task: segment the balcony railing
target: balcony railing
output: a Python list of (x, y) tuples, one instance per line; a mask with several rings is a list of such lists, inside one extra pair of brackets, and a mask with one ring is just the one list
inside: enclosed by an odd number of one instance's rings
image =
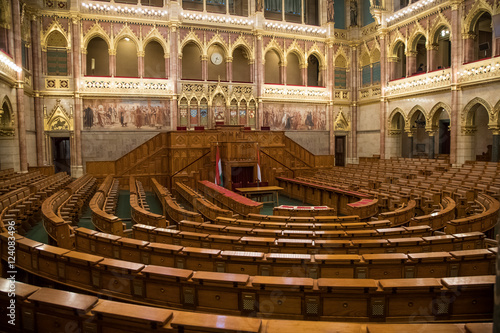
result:
[(381, 89), (380, 85), (375, 85), (360, 89), (358, 98), (361, 100), (365, 100), (372, 99), (372, 98), (377, 99), (380, 97), (381, 93)]
[(388, 26), (395, 24), (405, 19), (415, 15), (428, 9), (449, 0), (419, 0), (409, 5), (394, 12), (391, 16), (386, 18)]
[(334, 94), (334, 99), (337, 100), (349, 100), (349, 90), (347, 89), (335, 89)]
[(287, 100), (294, 99), (301, 100), (322, 101), (326, 101), (330, 99), (330, 94), (326, 88), (320, 87), (289, 86), (277, 85), (265, 85), (263, 97), (273, 99), (283, 99)]
[(173, 93), (173, 85), (171, 81), (164, 79), (145, 79), (139, 78), (105, 77), (86, 77), (81, 80), (80, 93), (107, 94), (112, 93), (127, 94), (158, 95), (165, 96)]
[(406, 78), (401, 79), (389, 82), (385, 90), (385, 96), (392, 96), (402, 94), (413, 93), (421, 91), (430, 90), (447, 86), (451, 85), (451, 69), (450, 68), (441, 70)]
[(464, 83), (475, 82), (488, 79), (489, 81), (492, 78), (500, 78), (500, 58), (490, 58), (462, 65), (460, 69), (457, 73), (459, 83)]

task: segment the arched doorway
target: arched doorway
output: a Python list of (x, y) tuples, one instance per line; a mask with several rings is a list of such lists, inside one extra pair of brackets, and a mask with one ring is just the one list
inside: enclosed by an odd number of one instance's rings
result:
[(462, 133), (465, 137), (463, 141), (464, 143), (464, 161), (470, 160), (475, 161), (492, 161), (492, 150), (493, 134), (489, 127), (489, 113), (490, 107), (488, 103), (479, 98), (475, 98), (466, 105), (464, 109), (464, 115), (465, 121), (462, 125)]
[(408, 154), (403, 151), (403, 138), (408, 138), (404, 132), (405, 120), (401, 110), (397, 109), (394, 110), (392, 115), (389, 119), (388, 136), (386, 148), (386, 153), (388, 157), (402, 157)]
[(405, 131), (408, 135), (409, 141), (409, 156), (407, 157), (425, 158), (429, 156), (430, 148), (429, 136), (426, 132), (426, 119), (424, 113), (418, 107), (414, 107), (410, 113), (408, 117), (410, 121), (406, 124)]
[(441, 155), (450, 155), (450, 144), (451, 140), (450, 131), (450, 108), (443, 103), (439, 103), (435, 105), (431, 111), (430, 117), (430, 123), (426, 125), (426, 130), (430, 137), (431, 142), (430, 151), (430, 157), (433, 158), (434, 153)]

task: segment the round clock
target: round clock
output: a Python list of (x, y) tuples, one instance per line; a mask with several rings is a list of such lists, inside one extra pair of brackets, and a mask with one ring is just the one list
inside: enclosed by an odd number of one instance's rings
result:
[(211, 60), (214, 65), (220, 65), (222, 62), (223, 58), (221, 54), (217, 52), (214, 52), (211, 56)]

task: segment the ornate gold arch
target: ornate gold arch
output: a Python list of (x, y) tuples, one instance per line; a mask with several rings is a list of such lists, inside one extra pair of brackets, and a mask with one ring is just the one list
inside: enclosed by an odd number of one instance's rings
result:
[(490, 5), (489, 3), (483, 0), (476, 0), (469, 11), (469, 12), (462, 21), (462, 33), (466, 34), (474, 32), (474, 28), (478, 20), (482, 14), (486, 12), (493, 16), (495, 11)]
[(148, 33), (144, 38), (142, 42), (142, 47), (145, 52), (146, 47), (150, 42), (155, 41), (159, 43), (162, 47), (163, 48), (165, 57), (169, 57), (170, 55), (170, 43), (167, 42), (163, 36), (158, 30), (155, 25)]
[(230, 49), (225, 40), (221, 37), (219, 33), (217, 32), (205, 46), (204, 53), (204, 55), (208, 55), (208, 51), (211, 46), (216, 45), (220, 46), (224, 51), (225, 55), (223, 56), (228, 57), (232, 56)]
[(474, 116), (478, 105), (482, 105), (486, 110), (489, 116), (489, 123), (488, 125), (492, 124), (492, 111), (491, 107), (488, 102), (483, 99), (479, 97), (476, 97), (469, 101), (466, 105), (462, 111), (461, 116), (461, 125), (462, 133), (466, 134), (470, 134), (475, 131)]
[(191, 43), (194, 43), (199, 49), (200, 50), (200, 54), (203, 55), (204, 50), (203, 43), (193, 29), (192, 28), (186, 36), (185, 36), (183, 40), (179, 42), (179, 46), (178, 51), (180, 56), (181, 54), (181, 57), (183, 53), (183, 49), (187, 44)]
[(110, 37), (102, 27), (97, 20), (93, 26), (89, 29), (85, 35), (84, 34), (83, 41), (82, 50), (87, 50), (88, 44), (93, 38), (98, 37), (102, 38), (107, 44), (110, 50), (112, 46), (112, 42)]
[[(4, 125), (0, 122), (0, 136), (14, 136), (15, 132), (15, 125), (14, 127), (15, 121), (14, 112), (12, 106), (12, 105), (8, 96), (4, 96), (4, 97), (0, 105), (0, 118), (2, 118), (7, 112), (9, 116), (9, 123)], [(7, 106), (7, 110), (3, 109), (4, 104), (8, 105)]]
[(139, 39), (126, 23), (126, 25), (112, 38), (112, 48), (116, 55), (118, 44), (121, 40), (125, 38), (129, 38), (135, 43), (137, 50), (138, 54), (144, 52), (143, 46)]
[(417, 112), (421, 112), (426, 120), (426, 127), (427, 125), (427, 113), (423, 107), (419, 105), (415, 105), (410, 111), (408, 115), (405, 120), (405, 130), (406, 132), (410, 132), (412, 128), (411, 127), (411, 123), (414, 117), (417, 113)]
[(50, 26), (44, 31), (42, 31), (41, 38), (41, 44), (42, 50), (46, 50), (48, 45), (48, 39), (50, 35), (51, 34), (56, 31), (60, 33), (64, 37), (66, 41), (66, 45), (67, 49), (71, 49), (70, 44), (71, 46), (69, 34), (62, 26), (59, 21), (54, 18)]
[(438, 126), (438, 120), (439, 120), (438, 116), (440, 112), (437, 112), (442, 109), (447, 113), (450, 120), (451, 120), (451, 110), (450, 106), (443, 102), (439, 102), (435, 105), (434, 105), (426, 118), (426, 130), (427, 132), (431, 132), (437, 130)]
[(278, 44), (274, 38), (266, 45), (262, 54), (262, 60), (261, 58), (263, 65), (265, 62), (265, 57), (267, 53), (271, 50), (275, 51), (277, 53), (280, 60), (280, 63), (284, 63), (286, 60), (284, 52), (280, 45)]
[(397, 115), (400, 114), (403, 119), (404, 124), (406, 124), (406, 118), (404, 113), (403, 110), (398, 107), (396, 107), (391, 113), (388, 118), (387, 121), (387, 126), (388, 130), (387, 132), (389, 136), (397, 135), (401, 134), (404, 128), (399, 128), (397, 127), (398, 123), (395, 120)]
[(241, 33), (236, 40), (230, 45), (230, 53), (232, 57), (234, 52), (237, 48), (242, 47), (247, 53), (249, 62), (253, 63), (255, 59), (254, 52), (253, 48), (243, 36)]

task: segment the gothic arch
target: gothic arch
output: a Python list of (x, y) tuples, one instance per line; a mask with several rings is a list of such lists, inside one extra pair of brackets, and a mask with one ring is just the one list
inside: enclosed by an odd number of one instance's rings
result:
[(184, 47), (188, 44), (190, 43), (194, 43), (200, 50), (200, 54), (203, 55), (204, 53), (203, 43), (202, 42), (193, 30), (191, 30), (185, 37), (179, 45), (179, 54), (182, 55)]
[[(15, 119), (13, 110), (12, 105), (8, 97), (9, 96), (5, 96), (2, 101), (0, 105), (2, 112), (0, 116), (0, 136), (13, 136), (15, 132), (14, 123)], [(4, 107), (5, 104), (5, 109)]]
[(230, 56), (232, 57), (235, 50), (241, 47), (247, 54), (249, 62), (254, 62), (254, 56), (252, 47), (250, 46), (246, 40), (246, 39), (241, 36), (239, 36), (237, 40), (233, 43), (231, 45), (230, 52)]
[(474, 122), (475, 106), (479, 104), (483, 106), (486, 110), (490, 118), (490, 123), (491, 121), (492, 109), (488, 102), (478, 96), (467, 103), (462, 112), (461, 117), (461, 127), (464, 128), (474, 127)]
[(447, 113), (450, 120), (451, 120), (451, 110), (450, 106), (445, 103), (441, 102), (439, 102), (435, 105), (434, 105), (426, 118), (426, 130), (434, 130), (438, 127), (439, 115), (438, 111), (442, 109)]
[(140, 41), (130, 28), (128, 25), (124, 27), (123, 27), (121, 31), (117, 34), (113, 40), (113, 48), (115, 52), (116, 52), (118, 45), (118, 44), (122, 39), (126, 38), (130, 38), (130, 40), (134, 42), (136, 46), (137, 52), (142, 52), (144, 51), (142, 43)]
[(397, 57), (397, 51), (399, 47), (401, 44), (403, 45), (404, 53), (406, 53), (407, 47), (406, 43), (405, 43), (404, 39), (400, 38), (396, 38), (390, 47), (389, 57)]
[(231, 52), (227, 44), (221, 37), (219, 34), (215, 34), (210, 41), (206, 44), (205, 49), (203, 54), (206, 55), (208, 55), (208, 51), (213, 45), (217, 45), (221, 47), (224, 51), (225, 52), (224, 56), (227, 57), (231, 55)]
[(430, 29), (428, 43), (433, 44), (437, 44), (439, 36), (438, 32), (443, 28), (447, 28), (450, 32), (450, 41), (452, 34), (451, 27), (450, 23), (441, 18), (435, 22), (433, 27)]
[(284, 63), (285, 55), (282, 49), (277, 42), (273, 39), (267, 44), (262, 55), (262, 62), (265, 63), (265, 59), (267, 52), (269, 52), (271, 50), (275, 51), (277, 54), (280, 60), (280, 63)]
[(391, 113), (388, 118), (388, 130), (389, 136), (392, 133), (396, 132), (401, 133), (403, 130), (403, 128), (398, 128), (397, 125), (398, 127), (397, 117), (395, 117), (399, 114), (401, 115), (404, 121), (405, 124), (406, 122), (406, 118), (404, 113), (403, 110), (398, 107), (391, 112)]
[(111, 47), (112, 43), (109, 36), (106, 32), (100, 25), (97, 21), (89, 30), (85, 35), (84, 38), (82, 47), (86, 52), (89, 43), (93, 38), (98, 37), (104, 40), (107, 44), (109, 50)]
[(427, 118), (427, 113), (424, 108), (419, 105), (415, 105), (410, 111), (408, 115), (405, 120), (405, 131), (410, 131), (411, 129), (411, 123), (413, 119), (418, 112), (421, 112), (426, 120), (426, 124), (427, 126), (427, 122), (428, 116)]
[(416, 30), (413, 35), (409, 38), (408, 43), (407, 50), (410, 51), (416, 51), (417, 45), (418, 42), (421, 37), (424, 37), (426, 40), (426, 45), (429, 41), (424, 31), (420, 30)]
[(320, 50), (316, 44), (314, 44), (308, 51), (305, 58), (308, 59), (310, 55), (314, 55), (318, 60), (320, 69), (321, 68), (325, 68), (326, 64), (326, 59), (324, 55), (325, 54), (322, 54)]
[(168, 57), (170, 53), (170, 49), (169, 45), (170, 45), (156, 28), (153, 28), (146, 36), (143, 40), (143, 50), (145, 50), (147, 45), (151, 42), (154, 41), (158, 42), (163, 48), (165, 56)]
[(66, 42), (66, 46), (69, 50), (71, 44), (69, 40), (68, 33), (61, 25), (58, 21), (54, 19), (50, 26), (44, 31), (42, 32), (41, 41), (41, 46), (44, 51), (48, 45), (47, 41), (48, 41), (49, 36), (54, 32), (58, 32), (65, 38)]
[(462, 30), (465, 34), (473, 32), (476, 24), (478, 20), (484, 13), (488, 13), (492, 16), (494, 15), (494, 11), (492, 7), (491, 7), (489, 3), (483, 0), (477, 0), (473, 5), (468, 14), (465, 18), (462, 23)]

